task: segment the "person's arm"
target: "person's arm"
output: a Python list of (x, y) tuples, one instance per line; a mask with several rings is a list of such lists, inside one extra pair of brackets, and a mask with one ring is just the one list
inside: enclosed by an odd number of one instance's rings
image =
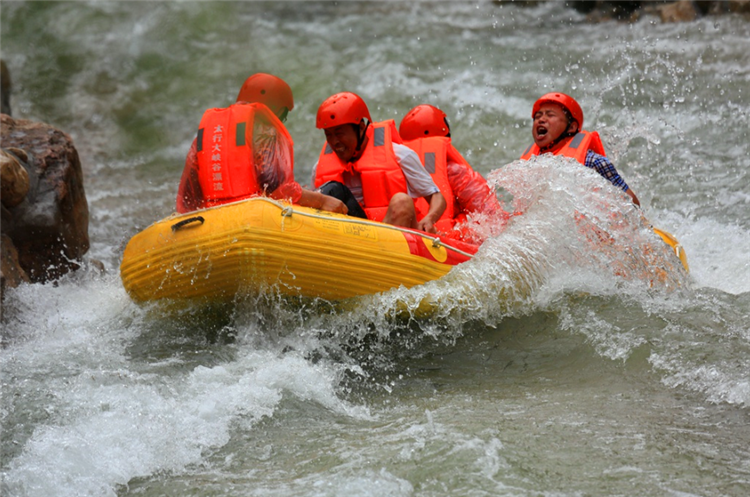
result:
[(293, 181), (288, 181), (282, 184), (273, 191), (268, 194), (268, 197), (278, 200), (285, 201), (295, 204), (300, 204), (300, 201), (303, 195), (303, 188), (297, 182), (292, 180)]
[(342, 214), (347, 214), (348, 210), (345, 204), (337, 198), (314, 191), (302, 189), (302, 194), (299, 201), (299, 205)]
[(620, 176), (613, 163), (606, 157), (589, 150), (586, 157), (584, 166), (595, 169), (600, 175), (611, 182), (615, 186), (620, 188), (630, 197), (634, 204), (640, 207), (640, 203), (636, 195), (622, 177)]
[(295, 181), (291, 181), (283, 184), (278, 188), (268, 195), (269, 197), (278, 200), (288, 201), (294, 204), (319, 209), (321, 210), (347, 214), (348, 210), (345, 204), (340, 200), (330, 196), (303, 188)]
[(629, 188), (624, 192), (630, 196), (634, 204), (640, 207), (641, 205), (638, 198), (631, 188), (627, 187)]
[(302, 188), (296, 181), (288, 182), (283, 184), (268, 196), (277, 200), (284, 200), (301, 206), (310, 207), (322, 210), (346, 214), (348, 211), (346, 205), (341, 201), (331, 196)]
[(395, 155), (404, 175), (407, 185), (408, 195), (413, 198), (428, 197), (433, 194), (440, 191), (430, 175), (423, 166), (418, 154), (411, 149), (404, 145), (394, 143), (393, 148)]
[(453, 162), (448, 162), (447, 167), (447, 174), (448, 180), (461, 212), (466, 213), (472, 213), (477, 212), (492, 215), (504, 212), (494, 193), (484, 178), (480, 174), (464, 164)]
[[(324, 194), (302, 188), (294, 179), (292, 165), (291, 146), (278, 138), (277, 133), (267, 130), (263, 142), (260, 138), (261, 134), (256, 135), (256, 150), (261, 150), (265, 152), (262, 156), (256, 152), (256, 161), (262, 160), (263, 167), (261, 168), (270, 179), (281, 183), (268, 196), (278, 200), (285, 200), (295, 204), (327, 211), (346, 214), (348, 210), (345, 204), (340, 200)], [(316, 173), (313, 169), (313, 178)]]
[(447, 207), (446, 200), (435, 184), (430, 175), (424, 168), (416, 152), (406, 146), (398, 144), (393, 144), (393, 148), (407, 183), (408, 194), (413, 198), (423, 197), (429, 204), (428, 212), (417, 224), (418, 229), (432, 233), (436, 232), (434, 225), (439, 219)]
[(441, 217), (447, 206), (444, 196), (439, 191), (428, 196), (423, 197), (429, 202), (429, 211), (417, 224), (417, 229), (430, 233), (437, 233), (434, 225)]

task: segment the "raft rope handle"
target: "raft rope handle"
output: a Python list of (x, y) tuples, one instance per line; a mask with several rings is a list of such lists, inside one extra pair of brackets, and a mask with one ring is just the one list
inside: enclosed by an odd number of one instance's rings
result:
[(175, 232), (180, 229), (189, 224), (195, 222), (200, 222), (202, 225), (206, 220), (201, 216), (196, 216), (188, 218), (176, 223), (171, 226), (172, 231)]
[[(422, 232), (414, 230), (371, 221), (358, 218), (344, 219), (336, 218), (338, 221), (355, 224), (367, 225), (389, 229), (405, 233), (410, 233), (430, 240), (435, 248), (443, 247), (465, 256), (471, 259), (474, 255), (444, 243), (439, 237), (431, 237)], [(258, 197), (258, 199), (272, 203), (281, 209), (281, 215), (284, 217), (291, 217), (293, 213), (300, 215), (319, 219), (328, 220), (332, 219), (331, 217), (294, 210), (293, 206), (286, 206), (274, 200), (264, 197)]]
[(294, 211), (292, 207), (293, 206), (280, 206), (282, 207), (281, 214), (282, 218), (281, 225), (281, 231), (284, 231), (285, 225), (285, 218), (290, 217), (293, 215)]

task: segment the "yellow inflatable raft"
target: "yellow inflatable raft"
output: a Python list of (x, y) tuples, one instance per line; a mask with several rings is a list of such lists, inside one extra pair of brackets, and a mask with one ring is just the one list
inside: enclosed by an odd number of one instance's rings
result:
[(470, 259), (477, 250), (476, 246), (460, 242), (444, 241), (421, 232), (279, 202), (262, 196), (186, 214), (171, 216), (152, 225), (133, 237), (126, 246), (120, 269), (124, 288), (135, 301), (150, 301), (162, 299), (198, 299), (230, 301), (239, 293), (275, 287), (283, 294), (336, 300), (384, 291), (399, 286), (411, 287), (442, 277), (455, 265)]

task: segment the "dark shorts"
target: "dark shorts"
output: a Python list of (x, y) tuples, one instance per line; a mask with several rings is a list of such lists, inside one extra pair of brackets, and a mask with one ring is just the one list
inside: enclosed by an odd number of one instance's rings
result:
[(340, 200), (347, 206), (349, 216), (357, 217), (367, 219), (367, 216), (361, 206), (351, 192), (348, 187), (341, 183), (336, 181), (329, 181), (321, 186), (318, 190), (321, 193), (331, 196)]

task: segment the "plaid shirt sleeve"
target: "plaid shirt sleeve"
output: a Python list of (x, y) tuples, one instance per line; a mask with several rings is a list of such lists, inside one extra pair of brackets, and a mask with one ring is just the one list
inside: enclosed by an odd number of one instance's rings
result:
[(589, 150), (586, 157), (584, 165), (595, 170), (603, 177), (609, 181), (615, 186), (622, 189), (624, 191), (628, 191), (629, 187), (622, 177), (620, 176), (612, 162), (606, 157)]

